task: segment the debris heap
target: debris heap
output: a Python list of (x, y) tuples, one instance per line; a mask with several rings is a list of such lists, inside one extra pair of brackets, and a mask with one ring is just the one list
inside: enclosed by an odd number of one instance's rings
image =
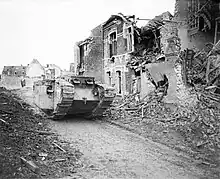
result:
[(156, 89), (140, 101), (138, 93), (126, 96), (126, 97), (120, 100), (115, 100), (112, 107), (107, 112), (108, 117), (115, 121), (123, 119), (124, 125), (129, 123), (133, 125), (138, 122), (138, 128), (148, 127), (145, 121), (154, 121), (155, 124), (159, 124), (163, 123), (164, 126), (171, 128), (182, 134), (190, 146), (197, 151), (203, 152), (207, 155), (212, 154), (217, 155), (220, 150), (220, 85), (219, 81), (220, 73), (219, 66), (220, 68), (220, 59), (218, 56), (218, 47), (214, 46), (210, 52), (201, 51), (192, 53), (188, 51), (181, 52), (180, 57), (182, 60), (184, 81), (188, 90), (190, 95), (196, 96), (197, 99), (194, 105), (184, 106), (180, 104), (165, 104), (162, 99), (166, 94), (165, 85)]
[(58, 139), (58, 136), (51, 132), (47, 127), (47, 122), (42, 117), (30, 111), (30, 106), (25, 103), (9, 91), (3, 88), (0, 88), (0, 178), (49, 178), (57, 178), (69, 175), (78, 167), (80, 167), (79, 160), (81, 153), (74, 148), (71, 148), (68, 143), (65, 142)]

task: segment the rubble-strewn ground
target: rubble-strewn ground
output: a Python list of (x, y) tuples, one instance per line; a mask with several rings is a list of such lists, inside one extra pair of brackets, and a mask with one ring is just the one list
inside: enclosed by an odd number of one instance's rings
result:
[(93, 179), (147, 179), (145, 178), (154, 179), (219, 179), (219, 176), (213, 174), (209, 171), (203, 170), (195, 165), (197, 161), (191, 158), (183, 152), (179, 152), (164, 145), (159, 144), (141, 136), (111, 124), (101, 121), (78, 118), (69, 118), (71, 119), (60, 120), (51, 122), (51, 127), (66, 140), (70, 141), (74, 145), (80, 148), (83, 153), (83, 168), (76, 173), (74, 177), (78, 178)]
[(126, 128), (154, 141), (164, 144), (168, 146), (188, 153), (196, 160), (199, 166), (205, 169), (211, 169), (216, 175), (220, 176), (220, 125), (220, 113), (218, 107), (218, 102), (216, 103), (204, 96), (199, 96), (198, 103), (194, 106), (179, 106), (172, 104), (166, 104), (161, 101), (160, 102), (161, 96), (153, 92), (146, 99), (140, 102), (135, 102), (135, 95), (131, 95), (121, 100), (120, 99), (116, 100), (113, 105), (106, 114), (105, 120)]
[[(31, 109), (29, 105), (25, 103), (15, 95), (9, 91), (3, 88), (0, 88), (0, 178), (8, 179), (17, 178), (15, 179), (21, 178), (25, 179), (30, 178), (57, 178), (70, 175), (70, 174), (75, 172), (75, 169), (81, 167), (78, 162), (80, 157), (83, 154), (65, 141), (60, 140), (56, 134), (50, 132), (47, 126), (47, 121), (40, 115), (35, 113)], [(27, 163), (23, 162), (20, 157), (33, 162), (40, 169), (34, 168), (28, 168)], [(34, 173), (31, 169), (35, 171)]]
[[(215, 108), (216, 104), (211, 102), (206, 98), (200, 96), (201, 100), (196, 106), (183, 108), (171, 105), (167, 105), (159, 100), (161, 96), (154, 93), (150, 95), (143, 101), (135, 101), (136, 96), (129, 96), (122, 100), (116, 98), (115, 102), (110, 110), (109, 110), (105, 119), (138, 133), (145, 137), (168, 146), (188, 153), (193, 157), (191, 161), (180, 158), (176, 164), (176, 158), (172, 156), (172, 152), (164, 153), (167, 149), (162, 145), (159, 147), (151, 145), (150, 141), (145, 141), (132, 135), (131, 133), (109, 126), (104, 122), (100, 124), (94, 121), (75, 120), (52, 122), (51, 128), (55, 129), (55, 132), (59, 133), (64, 140), (50, 131), (46, 126), (48, 122), (40, 115), (36, 114), (36, 108), (33, 108), (17, 97), (17, 95), (26, 100), (29, 104), (33, 103), (33, 97), (31, 89), (27, 88), (23, 88), (12, 93), (2, 88), (1, 87), (0, 94), (0, 135), (0, 178), (57, 178), (69, 176), (74, 176), (88, 178), (119, 178), (122, 176), (133, 178), (138, 178), (141, 176), (161, 176), (158, 178), (163, 178), (165, 172), (169, 178), (176, 176), (169, 171), (176, 171), (177, 176), (179, 172), (183, 170), (187, 171), (186, 166), (191, 166), (188, 168), (195, 168), (197, 172), (192, 171), (192, 175), (201, 175), (205, 178), (220, 178), (219, 169), (219, 111)], [(37, 173), (33, 172), (21, 161), (20, 156), (34, 162), (41, 170)], [(75, 147), (83, 151), (84, 155), (83, 162), (79, 161), (81, 154)], [(160, 163), (149, 163), (149, 156), (153, 156), (155, 161)], [(160, 157), (165, 157), (166, 162), (168, 157), (172, 157), (166, 165)], [(185, 172), (180, 173), (185, 178), (193, 178)], [(177, 158), (179, 154), (174, 149)], [(164, 172), (158, 172), (158, 167)], [(156, 152), (151, 153), (152, 147)], [(84, 159), (89, 160), (86, 165)], [(60, 150), (55, 144), (61, 147)], [(122, 159), (117, 157), (122, 155)], [(134, 172), (129, 172), (131, 168)], [(137, 168), (136, 163), (141, 169)], [(143, 148), (137, 146), (146, 146)], [(182, 166), (179, 168), (175, 165)], [(158, 152), (161, 154), (156, 156)]]

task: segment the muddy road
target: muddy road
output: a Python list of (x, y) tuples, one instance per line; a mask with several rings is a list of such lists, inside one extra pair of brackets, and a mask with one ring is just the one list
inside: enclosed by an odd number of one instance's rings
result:
[(102, 179), (106, 178), (125, 179), (148, 179), (190, 179), (207, 178), (202, 171), (195, 167), (194, 162), (187, 156), (157, 143), (145, 139), (140, 136), (105, 122), (80, 119), (67, 119), (69, 120), (55, 121), (51, 121), (51, 128), (59, 134), (60, 134), (62, 138), (70, 142), (72, 146), (80, 149), (84, 153), (83, 162), (84, 167), (73, 176), (81, 178), (87, 178)]

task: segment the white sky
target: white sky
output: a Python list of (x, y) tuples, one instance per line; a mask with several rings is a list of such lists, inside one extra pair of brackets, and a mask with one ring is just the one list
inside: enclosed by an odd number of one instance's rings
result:
[(151, 18), (166, 11), (174, 12), (175, 0), (0, 0), (0, 72), (4, 65), (26, 65), (31, 62), (34, 57), (39, 60), (41, 64), (53, 63), (58, 65), (62, 68), (69, 69), (69, 63), (74, 62), (74, 54), (73, 49), (75, 41), (83, 40), (90, 35), (90, 30), (107, 20), (112, 14), (116, 14), (120, 12), (126, 15), (135, 15), (140, 18)]

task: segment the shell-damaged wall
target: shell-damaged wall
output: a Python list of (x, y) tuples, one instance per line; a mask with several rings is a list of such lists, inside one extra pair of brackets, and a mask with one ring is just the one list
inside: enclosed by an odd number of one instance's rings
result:
[(134, 37), (133, 26), (131, 21), (121, 14), (117, 14), (119, 15), (114, 15), (110, 17), (108, 21), (103, 25), (103, 33), (104, 51), (104, 55), (103, 59), (104, 65), (104, 71), (105, 83), (115, 87), (117, 94), (124, 95), (131, 93), (132, 79), (131, 70), (126, 67), (127, 63), (130, 59), (129, 53), (134, 50)]
[(115, 55), (120, 55), (124, 54), (128, 52), (127, 47), (127, 43), (126, 38), (123, 37), (123, 26), (125, 22), (122, 19), (118, 18), (117, 17), (118, 23), (111, 22), (104, 27), (103, 36), (104, 34), (104, 58), (110, 58), (109, 41), (109, 34), (113, 32), (116, 32), (117, 37), (117, 54)]
[[(185, 0), (176, 0), (174, 19), (175, 20), (179, 22), (178, 27), (178, 35), (181, 40), (181, 49), (183, 50), (187, 48), (191, 49), (195, 48), (201, 50), (205, 48), (206, 50), (206, 45), (209, 43), (214, 43), (215, 29), (215, 20), (220, 14), (220, 10), (219, 1), (213, 1), (215, 0), (210, 1), (200, 0), (195, 1)], [(197, 18), (192, 14), (197, 14), (197, 11), (200, 11), (198, 18)], [(217, 41), (220, 40), (220, 36), (218, 32), (217, 35)], [(200, 10), (198, 9), (201, 8)]]
[[(163, 80), (163, 75), (166, 75), (168, 79), (168, 84), (169, 84), (167, 92), (167, 94), (164, 99), (167, 103), (175, 103), (177, 100), (177, 81), (176, 74), (174, 68), (174, 63), (176, 62), (163, 62), (159, 63), (151, 63), (146, 65), (146, 67), (148, 70), (152, 78), (156, 83)], [(143, 97), (153, 90), (155, 89), (151, 83), (145, 83), (149, 85), (149, 88), (145, 88), (149, 90), (141, 90), (142, 94), (141, 93), (141, 97)], [(148, 75), (145, 73), (143, 73), (144, 76)]]
[(24, 79), (25, 81), (25, 85), (26, 87), (30, 87), (32, 88), (35, 80), (36, 81), (42, 79), (40, 78), (34, 78), (20, 77), (12, 76), (2, 75), (2, 77), (0, 81), (0, 86), (2, 86), (8, 89), (17, 89), (22, 88), (21, 84), (21, 80)]
[(85, 62), (85, 69), (84, 76), (90, 76), (95, 77), (95, 80), (101, 83), (103, 83), (104, 79), (103, 78), (103, 59), (102, 61), (103, 55), (103, 50), (102, 33), (102, 29), (101, 25), (99, 25), (91, 31), (91, 36), (89, 36), (93, 38), (92, 42), (88, 44), (88, 50)]
[[(147, 69), (152, 78), (156, 83), (163, 80), (163, 74), (164, 76), (165, 74), (168, 79), (168, 85), (167, 94), (164, 98), (164, 102), (167, 103), (178, 103), (183, 105), (192, 104), (195, 100), (194, 96), (190, 94), (183, 81), (182, 76), (182, 67), (181, 63), (178, 62), (178, 57), (174, 57), (174, 60), (170, 61), (167, 61), (159, 63), (151, 63), (146, 65), (146, 69)], [(148, 80), (146, 71), (142, 75), (141, 80), (142, 78), (142, 83), (141, 98), (145, 97), (147, 95), (154, 90), (155, 90), (155, 87), (150, 80)]]

